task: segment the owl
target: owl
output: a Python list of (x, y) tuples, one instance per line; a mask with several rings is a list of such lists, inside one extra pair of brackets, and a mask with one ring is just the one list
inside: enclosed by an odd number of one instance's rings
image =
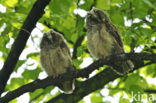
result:
[[(67, 45), (63, 36), (59, 33), (51, 29), (49, 32), (45, 33), (44, 34), (40, 44), (40, 50), (41, 48), (40, 55), (40, 61), (42, 66), (48, 75), (54, 78), (63, 73), (68, 72), (74, 69), (73, 66), (71, 58), (69, 49)], [(59, 84), (58, 87), (66, 93), (69, 94), (73, 92), (74, 88), (74, 80), (68, 80), (70, 81), (66, 81)]]
[[(109, 55), (124, 53), (123, 45), (121, 37), (119, 32), (117, 28), (112, 23), (107, 14), (103, 11), (93, 7), (88, 13), (86, 17), (86, 21), (87, 37), (87, 45), (88, 49), (92, 56), (97, 58), (100, 59), (101, 59), (107, 56), (111, 56)], [(128, 72), (133, 69), (134, 65), (133, 64), (130, 60), (125, 60), (127, 61), (116, 61), (116, 62), (112, 64), (113, 68), (118, 74), (123, 75), (127, 73)]]

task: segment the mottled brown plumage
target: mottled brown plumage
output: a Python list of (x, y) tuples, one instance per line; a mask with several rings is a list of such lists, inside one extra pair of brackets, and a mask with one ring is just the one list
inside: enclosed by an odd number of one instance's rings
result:
[[(51, 29), (48, 33), (45, 33), (41, 41), (40, 46), (41, 51), (40, 52), (40, 61), (42, 66), (45, 70), (48, 75), (54, 77), (54, 78), (63, 73), (73, 70), (73, 66), (70, 54), (69, 49), (65, 41), (63, 36), (59, 33)], [(58, 85), (58, 87), (66, 93), (72, 93), (74, 89), (74, 80), (70, 81), (66, 81)]]
[[(87, 33), (88, 33), (87, 38), (88, 39), (87, 42), (88, 48), (91, 54), (95, 57), (100, 59), (105, 57), (108, 56), (115, 54), (124, 53), (123, 45), (122, 40), (120, 34), (118, 30), (112, 23), (107, 14), (103, 11), (96, 8), (94, 8), (89, 12), (88, 12), (86, 21)], [(133, 63), (129, 60), (123, 62), (117, 61), (113, 64), (114, 71), (115, 70), (118, 74), (122, 75), (128, 72), (134, 68)]]

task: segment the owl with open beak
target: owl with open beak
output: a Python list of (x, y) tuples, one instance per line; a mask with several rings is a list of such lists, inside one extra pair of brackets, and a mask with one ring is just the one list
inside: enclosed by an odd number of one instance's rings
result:
[[(52, 29), (49, 32), (45, 33), (44, 34), (40, 44), (40, 50), (41, 48), (40, 55), (40, 61), (42, 66), (48, 75), (54, 78), (58, 76), (59, 75), (72, 70), (74, 69), (72, 62), (72, 61), (69, 49), (66, 43), (64, 38), (61, 34), (57, 32)], [(66, 81), (59, 84), (58, 87), (66, 93), (69, 94), (73, 92), (74, 88), (74, 80), (68, 80), (70, 81)]]
[[(86, 21), (87, 35), (87, 43), (88, 49), (92, 56), (97, 58), (100, 59), (104, 58), (111, 55), (124, 53), (123, 45), (121, 37), (119, 32), (115, 25), (113, 25), (110, 19), (107, 14), (103, 11), (93, 7), (88, 13), (86, 17)], [(116, 62), (112, 64), (113, 68), (118, 74), (123, 75), (127, 73), (131, 70), (132, 70), (134, 66), (131, 60), (128, 60), (124, 61), (116, 61)]]

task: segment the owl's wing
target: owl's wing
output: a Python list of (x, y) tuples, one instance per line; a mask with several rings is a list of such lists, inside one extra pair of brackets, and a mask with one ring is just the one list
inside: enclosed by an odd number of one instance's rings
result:
[(60, 47), (64, 50), (62, 51), (67, 52), (67, 54), (71, 57), (69, 49), (66, 43), (64, 42), (63, 41), (60, 45)]
[(74, 70), (75, 68), (72, 62), (72, 61), (69, 49), (66, 43), (64, 42), (62, 42), (60, 46), (63, 52), (67, 55), (68, 55), (69, 59), (68, 57), (69, 62), (69, 66), (68, 70)]
[[(114, 25), (111, 23), (107, 23), (106, 25), (108, 29), (108, 31), (115, 39), (120, 46), (123, 47), (123, 45), (121, 37), (119, 32), (115, 25)], [(111, 24), (112, 24), (112, 25), (111, 26)]]

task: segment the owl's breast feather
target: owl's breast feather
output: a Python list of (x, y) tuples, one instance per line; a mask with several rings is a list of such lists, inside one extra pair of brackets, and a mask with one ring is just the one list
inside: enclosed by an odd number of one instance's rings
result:
[(87, 31), (88, 33), (87, 37), (88, 41), (87, 43), (89, 51), (91, 52), (91, 54), (97, 58), (103, 58), (107, 56), (111, 55), (111, 51), (113, 47), (113, 40), (114, 40), (110, 34), (106, 31), (106, 29), (105, 25), (102, 25), (101, 29), (96, 29), (94, 28), (90, 30), (92, 31)]
[(52, 49), (51, 48), (47, 49), (43, 48), (45, 49), (41, 49), (40, 58), (42, 66), (45, 70), (49, 76), (55, 77), (59, 75), (60, 74), (67, 72), (68, 68), (72, 66), (72, 64), (71, 59), (69, 54), (64, 51), (61, 51), (63, 50), (59, 47)]

